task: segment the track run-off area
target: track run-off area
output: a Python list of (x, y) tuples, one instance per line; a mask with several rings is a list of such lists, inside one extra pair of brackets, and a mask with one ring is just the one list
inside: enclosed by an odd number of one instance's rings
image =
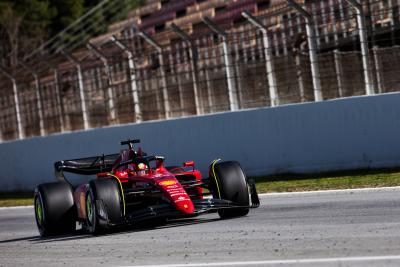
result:
[(260, 196), (261, 207), (251, 210), (248, 216), (223, 221), (214, 213), (191, 219), (173, 221), (161, 226), (143, 225), (127, 228), (102, 236), (90, 236), (78, 231), (72, 235), (41, 239), (38, 234), (34, 219), (33, 207), (11, 208), (0, 208), (0, 266), (186, 266), (190, 267), (205, 266), (400, 266), (400, 187), (391, 188), (292, 193), (264, 194)]

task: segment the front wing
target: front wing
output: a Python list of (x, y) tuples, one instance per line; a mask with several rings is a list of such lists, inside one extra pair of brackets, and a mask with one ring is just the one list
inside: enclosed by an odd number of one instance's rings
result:
[(216, 211), (220, 209), (245, 208), (255, 208), (259, 205), (244, 206), (238, 205), (231, 201), (220, 199), (212, 199), (194, 200), (193, 201), (195, 208), (194, 214), (184, 214), (178, 210), (171, 204), (162, 204), (158, 205), (150, 206), (144, 209), (133, 212), (127, 215), (125, 219), (122, 223), (125, 224), (129, 224), (136, 223), (141, 221), (154, 219), (166, 217), (170, 218), (174, 218), (193, 217), (205, 213)]

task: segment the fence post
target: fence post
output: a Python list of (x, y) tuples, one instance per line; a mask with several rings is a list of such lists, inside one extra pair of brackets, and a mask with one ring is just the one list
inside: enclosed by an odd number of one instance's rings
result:
[(84, 128), (85, 130), (90, 128), (90, 123), (87, 110), (85, 92), (84, 93), (83, 79), (81, 66), (81, 62), (71, 54), (64, 50), (61, 50), (61, 52), (69, 61), (75, 65), (77, 71), (78, 81), (78, 87), (80, 92), (81, 104)]
[(263, 36), (264, 51), (266, 62), (266, 68), (268, 80), (271, 105), (272, 106), (279, 106), (279, 98), (278, 94), (276, 78), (274, 65), (272, 59), (272, 52), (270, 40), (268, 35), (268, 31), (267, 27), (262, 24), (262, 22), (246, 11), (242, 12), (242, 16), (246, 18), (249, 22), (255, 26), (262, 32)]
[(356, 9), (357, 19), (361, 49), (362, 58), (364, 75), (365, 89), (367, 95), (372, 95), (376, 92), (374, 92), (371, 70), (369, 55), (368, 41), (365, 17), (362, 4), (355, 0), (345, 0)]
[(343, 74), (344, 76), (342, 65), (340, 51), (339, 52), (336, 48), (334, 51), (334, 55), (335, 69), (337, 78), (338, 88), (338, 94), (340, 98), (344, 96), (343, 79)]
[(144, 39), (148, 44), (152, 46), (157, 50), (159, 59), (160, 69), (162, 88), (162, 92), (164, 103), (165, 118), (168, 119), (171, 117), (171, 113), (169, 99), (167, 84), (166, 76), (165, 74), (164, 65), (163, 48), (153, 39), (148, 35), (145, 33), (141, 31), (139, 31), (138, 35)]
[(42, 105), (41, 94), (40, 92), (41, 88), (40, 82), (37, 72), (32, 69), (25, 64), (20, 61), (20, 62), (17, 63), (20, 65), (27, 71), (32, 75), (35, 81), (35, 90), (37, 101), (38, 113), (39, 119), (39, 123), (40, 135), (43, 136), (46, 134), (44, 124), (44, 118)]
[(315, 26), (314, 21), (311, 14), (307, 12), (304, 8), (292, 0), (286, 0), (290, 6), (296, 10), (305, 18), (306, 22), (306, 28), (308, 43), (310, 62), (311, 66), (312, 78), (314, 90), (314, 95), (315, 101), (322, 101), (323, 97), (321, 88), (321, 84), (319, 66), (318, 62), (315, 30)]
[(181, 76), (177, 69), (175, 68), (174, 63), (174, 56), (175, 56), (177, 61), (179, 62), (180, 58), (179, 51), (175, 51), (175, 54), (173, 57), (172, 52), (172, 50), (170, 54), (169, 52), (169, 65), (171, 72), (171, 78), (173, 77), (177, 87), (179, 99), (179, 105), (180, 109), (179, 112), (180, 116), (186, 116), (185, 107), (184, 93), (182, 87)]
[(203, 107), (202, 107), (199, 95), (199, 91), (198, 87), (199, 83), (198, 72), (198, 67), (197, 63), (198, 59), (198, 55), (196, 49), (195, 50), (195, 45), (188, 35), (183, 30), (173, 23), (171, 25), (171, 29), (186, 43), (187, 43), (189, 50), (189, 57), (192, 75), (193, 85), (194, 100), (195, 100), (196, 115), (199, 115), (204, 113)]
[(118, 40), (116, 36), (112, 36), (111, 41), (125, 53), (128, 59), (129, 72), (130, 78), (130, 83), (132, 94), (134, 107), (135, 117), (135, 121), (137, 122), (141, 122), (142, 120), (142, 114), (140, 106), (139, 94), (138, 89), (139, 88), (137, 79), (136, 74), (136, 65), (134, 59), (133, 54), (128, 48), (128, 47)]
[(295, 59), (296, 71), (297, 79), (299, 87), (300, 98), (301, 102), (306, 102), (307, 99), (306, 98), (304, 82), (302, 69), (301, 66), (301, 52), (299, 51), (298, 50), (295, 54)]
[(108, 60), (106, 57), (97, 47), (90, 43), (87, 43), (87, 48), (97, 57), (103, 62), (104, 68), (107, 78), (107, 87), (108, 103), (108, 107), (110, 112), (111, 122), (113, 123), (118, 122), (116, 114), (116, 110), (114, 100), (113, 85), (110, 66), (109, 65)]
[(58, 105), (60, 114), (59, 118), (60, 122), (61, 132), (63, 132), (65, 131), (64, 114), (64, 110), (61, 95), (59, 80), (59, 74), (57, 68), (54, 68), (54, 79), (56, 91)]
[(380, 58), (378, 52), (379, 48), (376, 46), (374, 47), (373, 48), (373, 52), (375, 64), (375, 68), (376, 72), (378, 89), (378, 93), (383, 93), (383, 87), (382, 70), (382, 66)]
[(5, 76), (12, 82), (13, 88), (13, 92), (15, 105), (15, 109), (17, 122), (18, 138), (21, 139), (22, 139), (25, 137), (25, 133), (23, 128), (22, 126), (22, 122), (20, 110), (20, 105), (19, 101), (18, 88), (15, 77), (7, 72), (4, 68), (5, 67), (0, 66), (0, 72)]
[[(234, 53), (233, 63), (236, 75), (236, 79), (235, 79), (237, 87), (238, 88), (243, 88), (243, 79), (240, 66), (239, 66), (240, 61), (239, 48), (239, 43), (238, 43), (241, 37), (237, 38), (237, 35), (232, 44)], [(244, 101), (243, 92), (240, 90), (238, 93), (239, 104), (243, 109), (244, 105)]]
[(231, 58), (231, 54), (229, 48), (227, 40), (227, 34), (214, 23), (207, 17), (203, 17), (203, 21), (211, 30), (222, 38), (223, 51), (223, 55), (225, 64), (227, 80), (230, 109), (232, 111), (238, 110), (239, 109), (237, 93), (237, 89), (235, 85), (234, 76), (234, 72)]
[(204, 52), (204, 58), (205, 64), (203, 68), (205, 79), (207, 90), (207, 100), (209, 109), (208, 110), (209, 113), (213, 113), (214, 111), (214, 103), (213, 105), (214, 98), (213, 96), (212, 85), (209, 70), (209, 64), (211, 61), (209, 57), (209, 52), (207, 47)]
[(337, 14), (335, 17), (335, 9), (339, 9), (340, 7), (334, 2), (337, 2), (333, 0), (329, 0), (328, 7), (329, 5), (329, 20), (330, 20), (332, 24), (332, 28), (334, 35), (334, 42), (336, 47), (338, 45), (339, 35), (338, 37), (337, 20)]
[[(395, 27), (396, 25), (394, 13), (397, 8), (398, 9), (399, 2), (397, 0), (397, 3), (393, 3), (393, 0), (388, 0), (388, 5), (390, 24), (391, 29), (390, 30), (391, 34), (391, 38), (392, 46), (395, 46), (396, 44)], [(396, 6), (396, 9), (395, 8)]]
[(60, 124), (61, 132), (64, 132), (65, 131), (64, 120), (64, 112), (59, 85), (59, 76), (57, 67), (54, 66), (49, 63), (46, 62), (46, 60), (41, 61), (48, 67), (48, 68), (53, 70), (53, 74), (55, 87), (56, 95), (57, 106), (59, 110), (59, 120)]

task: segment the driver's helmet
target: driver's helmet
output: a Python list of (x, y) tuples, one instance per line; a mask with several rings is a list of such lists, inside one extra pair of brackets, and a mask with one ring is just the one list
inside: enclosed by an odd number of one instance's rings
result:
[(136, 166), (136, 171), (138, 175), (143, 175), (147, 173), (148, 167), (145, 163), (138, 163)]

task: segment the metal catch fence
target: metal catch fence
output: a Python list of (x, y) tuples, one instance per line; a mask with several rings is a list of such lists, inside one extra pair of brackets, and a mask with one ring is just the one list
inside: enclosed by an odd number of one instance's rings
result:
[(104, 126), (206, 114), (218, 112), (323, 100), (353, 96), (400, 91), (400, 45), (400, 0), (375, 1), (335, 0), (292, 1), (286, 0), (262, 12), (246, 9), (246, 5), (234, 12), (241, 12), (241, 19), (232, 24), (223, 15), (216, 19), (205, 17), (201, 23), (189, 27), (170, 24), (159, 33), (144, 32), (136, 25), (131, 25), (120, 32), (99, 43), (89, 43), (73, 50), (63, 47), (56, 52), (41, 53), (23, 63), (16, 74), (10, 74), (7, 69), (1, 68), (0, 85), (0, 139), (8, 140)]

